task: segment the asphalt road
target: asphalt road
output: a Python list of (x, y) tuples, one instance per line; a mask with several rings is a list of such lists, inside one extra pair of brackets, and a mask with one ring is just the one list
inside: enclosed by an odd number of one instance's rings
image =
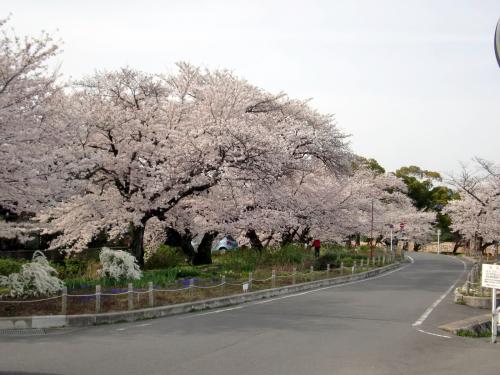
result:
[[(457, 281), (465, 276), (463, 263), (455, 258), (426, 254), (413, 254), (414, 262), (396, 271), (370, 280), (241, 305), (229, 308), (141, 322), (79, 329), (53, 330), (49, 335), (26, 338), (0, 337), (0, 374), (28, 373), (61, 374), (210, 374), (225, 375), (270, 374), (274, 375), (297, 374), (453, 374), (500, 375), (500, 345), (492, 345), (485, 339), (451, 337), (436, 327), (441, 324), (471, 313), (468, 307), (453, 305), (451, 293), (443, 297)], [(430, 312), (430, 307), (441, 299), (440, 303)]]

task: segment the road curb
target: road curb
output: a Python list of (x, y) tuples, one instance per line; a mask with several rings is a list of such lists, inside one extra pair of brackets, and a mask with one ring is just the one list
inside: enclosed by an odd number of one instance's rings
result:
[(453, 322), (449, 323), (439, 326), (442, 330), (456, 334), (460, 331), (468, 331), (477, 333), (484, 330), (491, 329), (491, 314), (484, 314), (480, 315)]
[(349, 283), (374, 277), (401, 267), (402, 263), (398, 262), (390, 265), (361, 273), (291, 285), (277, 288), (245, 293), (186, 303), (141, 309), (129, 311), (95, 314), (66, 315), (31, 316), (19, 317), (0, 317), (0, 329), (39, 328), (79, 327), (127, 322), (157, 318), (236, 305), (262, 299), (270, 298), (318, 288)]

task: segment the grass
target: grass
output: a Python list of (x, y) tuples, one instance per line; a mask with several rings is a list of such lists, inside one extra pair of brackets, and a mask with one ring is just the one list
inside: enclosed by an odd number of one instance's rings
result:
[(475, 338), (480, 338), (491, 337), (491, 329), (483, 330), (479, 331), (479, 332), (474, 330), (468, 329), (461, 329), (456, 332), (456, 336)]

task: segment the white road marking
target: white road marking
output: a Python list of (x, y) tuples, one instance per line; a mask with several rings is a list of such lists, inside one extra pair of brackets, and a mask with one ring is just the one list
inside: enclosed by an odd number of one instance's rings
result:
[(455, 258), (462, 262), (464, 268), (458, 279), (453, 283), (450, 288), (435, 301), (432, 305), (427, 308), (417, 321), (416, 321), (411, 325), (414, 327), (420, 326), (428, 317), (432, 312), (444, 299), (451, 292), (462, 277), (463, 274), (466, 270), (466, 263), (461, 260), (461, 259)]
[(119, 328), (115, 330), (118, 331), (124, 331), (131, 328), (137, 328), (141, 327), (150, 326), (153, 324), (151, 323), (142, 323), (144, 324), (140, 324), (126, 327)]
[(296, 293), (274, 298), (272, 298), (257, 302), (249, 303), (235, 307), (211, 311), (204, 313), (199, 313), (197, 314), (179, 317), (178, 319), (185, 319), (198, 317), (206, 315), (241, 309), (252, 306), (276, 301), (288, 298), (296, 297), (312, 293), (315, 293), (323, 290), (341, 287), (355, 284), (363, 282), (369, 281), (383, 277), (402, 270), (408, 267), (415, 262), (410, 256), (411, 264), (407, 265), (377, 276), (355, 281), (324, 287), (307, 291)]
[(188, 315), (177, 318), (179, 319), (187, 319), (206, 315), (219, 313), (229, 311), (243, 308), (243, 306), (238, 306), (234, 307), (228, 308), (201, 313), (200, 313), (193, 315)]
[(447, 339), (451, 338), (450, 336), (438, 334), (430, 332), (425, 331), (421, 329), (418, 329), (416, 330), (422, 333), (430, 335), (439, 337), (444, 338), (449, 338)]

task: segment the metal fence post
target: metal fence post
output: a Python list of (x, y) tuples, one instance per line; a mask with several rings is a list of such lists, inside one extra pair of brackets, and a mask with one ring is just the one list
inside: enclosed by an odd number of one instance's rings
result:
[(148, 282), (148, 289), (149, 305), (150, 307), (154, 307), (154, 291), (153, 282), (149, 281), (151, 282)]
[(498, 321), (498, 315), (496, 303), (496, 289), (492, 287), (492, 312), (491, 333), (491, 341), (492, 343), (496, 343), (497, 339)]
[(293, 267), (292, 280), (292, 284), (295, 284), (296, 282), (296, 278), (297, 268), (295, 267)]
[(66, 315), (67, 313), (67, 297), (68, 291), (66, 286), (65, 285), (62, 289), (61, 302), (61, 313), (62, 315)]
[(248, 279), (248, 289), (250, 292), (252, 288), (253, 274), (252, 272), (249, 272)]
[(272, 283), (272, 288), (275, 288), (276, 286), (276, 272), (273, 268), (272, 273), (271, 279)]
[(101, 285), (96, 285), (96, 289), (95, 296), (96, 294), (95, 302), (96, 304), (95, 308), (96, 314), (100, 313), (101, 307)]
[(130, 283), (128, 285), (128, 310), (133, 310), (134, 306), (133, 297), (133, 285), (134, 284)]

